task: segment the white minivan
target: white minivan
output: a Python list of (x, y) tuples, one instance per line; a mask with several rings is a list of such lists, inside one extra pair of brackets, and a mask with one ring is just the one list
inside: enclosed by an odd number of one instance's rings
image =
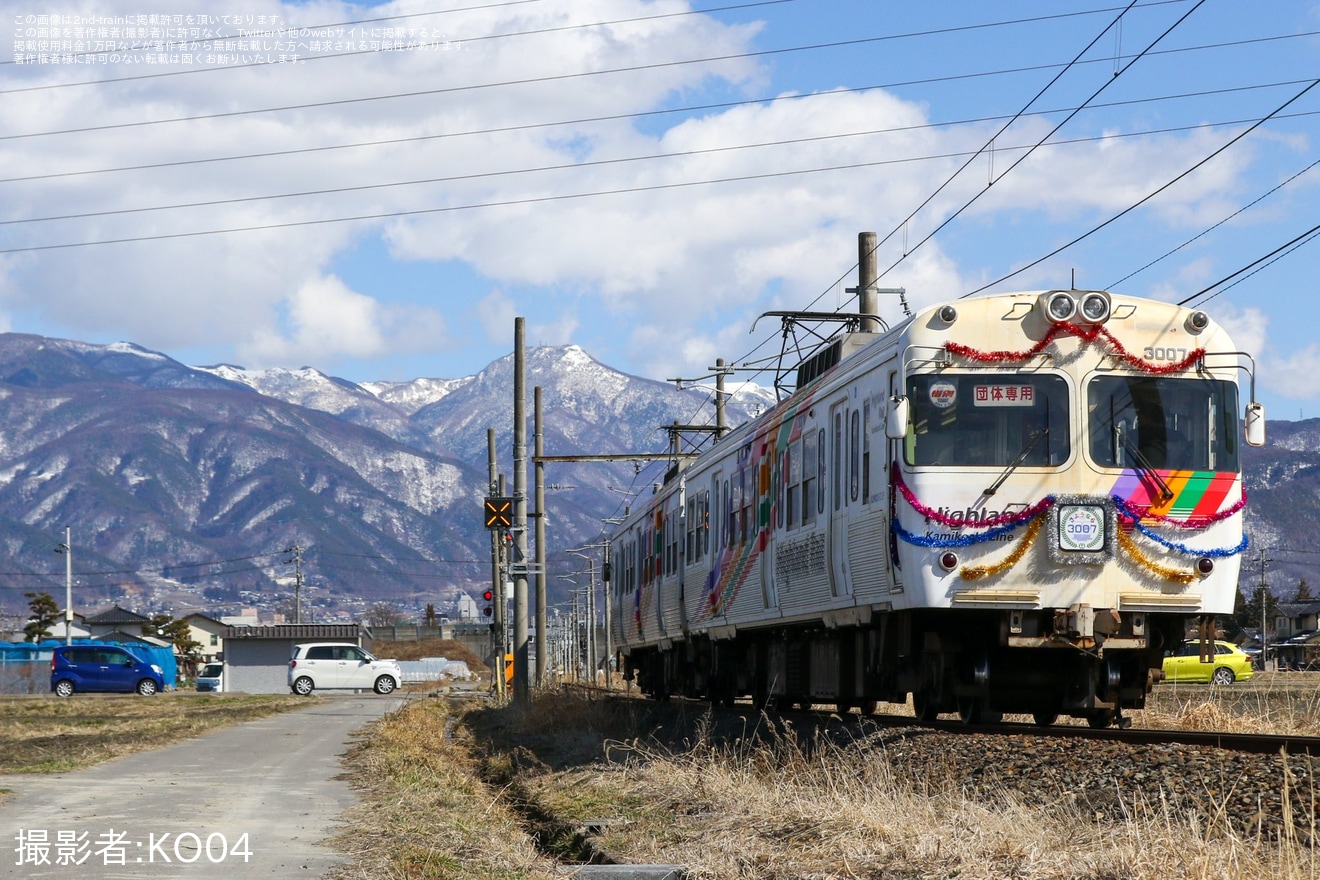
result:
[(223, 663), (206, 663), (200, 670), (197, 676), (195, 685), (197, 692), (223, 692)]
[(378, 659), (360, 647), (351, 643), (307, 643), (295, 645), (289, 665), (288, 684), (293, 693), (305, 696), (317, 689), (371, 689), (380, 694), (389, 694), (399, 686), (403, 674), (397, 661), (390, 659)]

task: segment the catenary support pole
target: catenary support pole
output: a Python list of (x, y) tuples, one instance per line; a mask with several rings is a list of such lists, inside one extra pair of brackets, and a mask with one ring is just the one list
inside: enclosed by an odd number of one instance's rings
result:
[[(505, 694), (505, 681), (503, 671), (503, 656), (505, 652), (505, 602), (501, 571), (501, 558), (503, 534), (498, 528), (490, 531), (491, 551), (491, 587), (493, 597), (491, 627), (491, 670), (496, 694), (502, 698)], [(497, 468), (496, 435), (494, 428), (487, 428), (489, 495), (497, 497), (502, 493)]]
[(535, 498), (535, 568), (536, 576), (535, 648), (536, 654), (535, 683), (538, 688), (546, 687), (547, 663), (548, 659), (547, 642), (546, 514), (545, 499), (544, 464), (538, 459), (544, 453), (543, 444), (544, 438), (542, 400), (542, 388), (537, 385), (534, 389), (534, 411), (535, 429), (534, 448), (537, 459), (534, 466)]
[(527, 465), (525, 377), (525, 318), (518, 315), (515, 319), (513, 455), (514, 461), (514, 550), (512, 563), (514, 571), (514, 701), (519, 704), (529, 702), (528, 636), (527, 531)]

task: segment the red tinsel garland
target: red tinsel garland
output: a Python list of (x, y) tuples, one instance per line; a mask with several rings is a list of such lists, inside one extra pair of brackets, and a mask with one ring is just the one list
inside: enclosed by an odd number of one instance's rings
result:
[(1088, 344), (1094, 342), (1097, 337), (1103, 337), (1114, 350), (1115, 355), (1129, 365), (1140, 371), (1151, 374), (1164, 374), (1182, 371), (1196, 363), (1205, 353), (1204, 349), (1196, 348), (1184, 359), (1175, 363), (1158, 365), (1132, 355), (1103, 325), (1094, 325), (1088, 329), (1068, 322), (1061, 322), (1053, 325), (1044, 337), (1028, 350), (1019, 352), (1003, 351), (983, 352), (955, 342), (948, 342), (945, 346), (948, 352), (976, 361), (996, 363), (1025, 361), (1037, 355), (1061, 333), (1065, 332), (1081, 339)]

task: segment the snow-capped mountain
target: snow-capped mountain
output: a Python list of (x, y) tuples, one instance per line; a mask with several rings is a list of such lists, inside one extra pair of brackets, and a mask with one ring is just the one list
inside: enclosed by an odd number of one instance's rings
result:
[[(191, 367), (132, 344), (96, 345), (17, 334), (0, 334), (0, 573), (0, 610), (19, 611), (29, 590), (63, 591), (63, 565), (50, 551), (71, 527), (78, 607), (114, 602), (155, 611), (167, 586), (179, 594), (172, 605), (209, 608), (289, 594), (291, 547), (302, 547), (309, 601), (320, 607), (385, 601), (404, 609), (432, 603), (445, 608), (458, 589), (485, 582), (489, 575), (489, 538), (480, 521), (481, 498), (488, 493), (487, 430), (495, 429), (499, 467), (512, 487), (512, 357), (505, 357), (468, 377), (357, 385), (311, 369), (253, 371), (231, 366)], [(529, 450), (534, 440), (532, 388), (541, 387), (544, 451), (548, 456), (667, 450), (667, 425), (714, 423), (711, 388), (678, 388), (614, 371), (575, 345), (527, 351)], [(1320, 422), (1270, 422), (1270, 446), (1245, 452), (1253, 546), (1304, 546), (1320, 521)], [(579, 561), (562, 552), (600, 539), (612, 518), (657, 480), (661, 467), (648, 470), (626, 463), (546, 464), (548, 545), (551, 573), (575, 570)], [(729, 382), (728, 423), (737, 425), (774, 404), (773, 391)], [(1295, 585), (1298, 575), (1280, 558), (1275, 568)], [(552, 596), (566, 586), (552, 577)]]
[[(16, 573), (0, 584), (0, 604), (14, 609), (26, 590), (62, 588), (62, 568), (48, 550), (71, 527), (84, 602), (115, 599), (170, 585), (232, 597), (240, 590), (266, 595), (283, 589), (275, 581), (290, 574), (287, 548), (303, 546), (309, 583), (324, 601), (350, 596), (404, 603), (421, 598), (443, 605), (456, 589), (488, 578), (489, 539), (480, 522), (480, 498), (488, 492), (486, 431), (496, 429), (502, 471), (511, 483), (512, 359), (503, 358), (472, 377), (358, 385), (312, 369), (252, 371), (230, 365), (191, 367), (132, 344), (101, 345), (2, 333), (0, 347), (0, 567)], [(668, 441), (661, 424), (714, 420), (707, 393), (631, 377), (601, 365), (576, 346), (530, 350), (528, 357), (529, 419), (532, 413), (531, 387), (542, 386), (546, 452), (554, 454), (664, 450)], [(547, 475), (551, 548), (580, 546), (602, 534), (602, 518), (618, 512), (638, 474), (628, 465), (563, 465)], [(754, 390), (731, 401), (728, 419), (735, 424), (768, 401)]]

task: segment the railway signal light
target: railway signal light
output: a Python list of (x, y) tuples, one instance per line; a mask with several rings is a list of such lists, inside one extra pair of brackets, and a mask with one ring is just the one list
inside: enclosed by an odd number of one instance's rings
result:
[(496, 496), (492, 496), (484, 498), (484, 524), (487, 529), (508, 529), (513, 527), (513, 501), (512, 497)]
[(483, 606), (482, 613), (485, 617), (489, 618), (493, 616), (493, 606), (494, 594), (492, 590), (488, 589), (481, 595), (486, 604)]

